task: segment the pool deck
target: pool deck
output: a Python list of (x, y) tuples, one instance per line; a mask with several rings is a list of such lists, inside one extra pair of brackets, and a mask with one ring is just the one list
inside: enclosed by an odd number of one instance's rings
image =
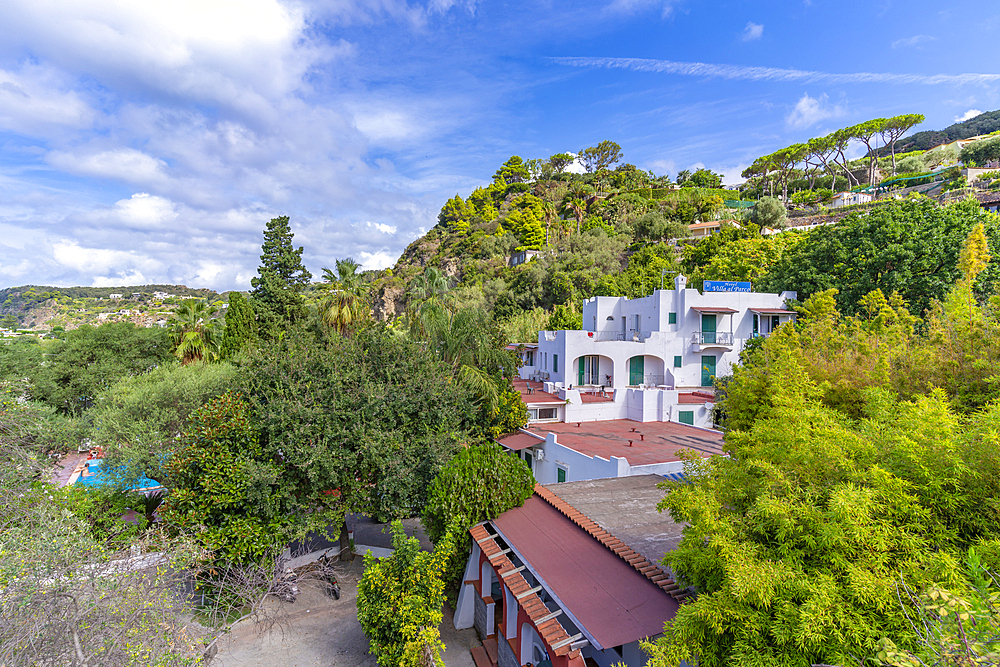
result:
[(79, 472), (86, 464), (88, 453), (83, 453), (71, 452), (58, 461), (49, 482), (58, 487), (63, 487), (69, 484), (75, 473)]

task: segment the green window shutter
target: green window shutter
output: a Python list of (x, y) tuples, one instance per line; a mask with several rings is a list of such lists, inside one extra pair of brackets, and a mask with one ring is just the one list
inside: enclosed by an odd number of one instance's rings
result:
[(692, 425), (694, 424), (694, 411), (679, 411), (678, 416), (679, 422), (683, 424)]
[(631, 358), (629, 361), (629, 385), (636, 386), (643, 384), (644, 378), (644, 356), (637, 356)]
[(675, 312), (670, 312), (668, 315), (668, 324), (676, 324), (677, 322), (677, 313)]
[(558, 372), (559, 368), (558, 367), (558, 355), (553, 355), (553, 372)]
[(680, 368), (682, 365), (682, 356), (680, 355), (676, 355), (678, 356), (674, 356), (673, 365), (676, 368)]
[(584, 375), (585, 361), (585, 357), (579, 357), (578, 381), (577, 385), (584, 385)]
[(702, 367), (702, 371), (701, 386), (705, 387), (709, 387), (713, 385), (714, 376), (716, 375), (716, 362), (717, 360), (715, 355), (703, 355), (701, 359)]
[(557, 468), (557, 482), (561, 483), (566, 481), (566, 470), (560, 467), (561, 468)]

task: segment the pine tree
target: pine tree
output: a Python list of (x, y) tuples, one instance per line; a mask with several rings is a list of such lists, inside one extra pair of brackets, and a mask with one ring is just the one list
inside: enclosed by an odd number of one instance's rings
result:
[(250, 302), (242, 293), (233, 291), (229, 295), (229, 305), (225, 315), (225, 325), (221, 345), (221, 350), (223, 358), (230, 358), (242, 350), (255, 344), (256, 340), (256, 324), (253, 309)]
[(274, 337), (288, 325), (304, 318), (306, 313), (302, 292), (311, 279), (311, 274), (303, 265), (301, 259), (303, 248), (295, 249), (292, 244), (293, 234), (290, 227), (288, 215), (270, 219), (264, 232), (264, 241), (262, 245), (261, 264), (258, 269), (259, 277), (251, 280), (253, 305), (257, 316), (260, 334), (265, 337)]

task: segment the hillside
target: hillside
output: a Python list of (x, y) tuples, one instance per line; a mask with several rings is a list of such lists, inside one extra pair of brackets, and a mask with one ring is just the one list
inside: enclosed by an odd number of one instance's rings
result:
[[(7, 329), (48, 329), (59, 326), (69, 330), (85, 324), (97, 324), (110, 321), (130, 321), (143, 326), (151, 326), (166, 318), (185, 297), (217, 301), (221, 296), (213, 290), (189, 288), (183, 285), (156, 285), (106, 287), (59, 287), (28, 285), (0, 290), (0, 326)], [(112, 294), (122, 296), (112, 299)]]
[[(942, 130), (921, 131), (901, 139), (896, 144), (895, 151), (897, 155), (903, 153), (919, 150), (928, 150), (939, 145), (975, 136), (986, 134), (1000, 130), (1000, 110), (983, 113), (971, 119), (953, 124)], [(891, 153), (888, 147), (883, 147), (876, 153), (881, 157), (887, 156)]]

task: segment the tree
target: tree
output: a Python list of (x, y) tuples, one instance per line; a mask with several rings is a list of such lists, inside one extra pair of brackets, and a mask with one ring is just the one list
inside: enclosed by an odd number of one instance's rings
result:
[(218, 311), (204, 302), (192, 299), (185, 301), (168, 322), (170, 332), (174, 345), (174, 352), (183, 365), (204, 361), (212, 361), (218, 357), (219, 345), (217, 339), (215, 322), (212, 318)]
[(281, 458), (269, 456), (260, 445), (259, 428), (250, 411), (250, 406), (239, 393), (228, 393), (213, 400), (195, 413), (163, 469), (170, 493), (161, 509), (161, 520), (177, 529), (194, 531), (199, 541), (221, 561), (248, 562), (258, 560), (283, 547), (294, 536), (300, 523), (296, 519), (289, 490), (280, 489), (278, 482), (282, 472)]
[(225, 314), (225, 325), (220, 346), (222, 359), (231, 359), (242, 351), (254, 348), (257, 342), (256, 329), (256, 323), (251, 302), (240, 292), (234, 291), (229, 293), (228, 307)]
[(877, 138), (889, 129), (889, 120), (884, 118), (876, 118), (847, 128), (846, 132), (853, 138), (863, 143), (868, 149), (867, 155), (869, 164), (868, 169), (868, 183), (871, 187), (875, 185), (878, 156), (877, 151)]
[(967, 145), (960, 152), (959, 158), (962, 163), (968, 165), (984, 165), (991, 161), (1000, 160), (1000, 137), (977, 141)]
[[(809, 232), (807, 241), (789, 249), (762, 281), (761, 288), (766, 291), (797, 290), (800, 300), (829, 288), (838, 288), (837, 306), (848, 315), (857, 313), (863, 296), (878, 288), (886, 295), (897, 291), (915, 314), (920, 315), (930, 306), (932, 299), (943, 300), (958, 276), (958, 255), (964, 238), (981, 221), (992, 244), (1000, 243), (1000, 228), (975, 201), (958, 202), (942, 206), (924, 198), (889, 202), (866, 213), (849, 215), (836, 225), (819, 227)], [(991, 264), (976, 283), (984, 293), (993, 293), (1000, 278), (1000, 268)]]
[(141, 475), (163, 483), (166, 478), (162, 468), (167, 453), (171, 451), (182, 434), (190, 416), (205, 404), (229, 390), (237, 379), (237, 369), (225, 362), (219, 364), (186, 366), (174, 364), (159, 367), (143, 375), (123, 378), (100, 395), (88, 418), (93, 427), (90, 437), (94, 445), (102, 447), (105, 453), (105, 472), (116, 470), (114, 477), (120, 488), (131, 488)]
[(588, 173), (593, 173), (608, 169), (613, 165), (620, 161), (622, 157), (621, 147), (615, 142), (608, 140), (604, 140), (596, 146), (585, 148), (580, 152), (579, 157), (585, 168)]
[(54, 407), (64, 414), (78, 415), (91, 406), (99, 394), (124, 377), (140, 375), (160, 366), (177, 363), (172, 351), (173, 347), (167, 332), (160, 328), (139, 328), (130, 323), (108, 323), (98, 327), (82, 326), (67, 333), (66, 338), (53, 345), (46, 365), (37, 368), (32, 376), (32, 396)]
[(323, 269), (325, 282), (323, 288), (326, 294), (322, 300), (320, 307), (322, 321), (337, 330), (341, 335), (345, 335), (371, 314), (368, 299), (368, 291), (357, 272), (361, 265), (352, 258), (336, 259), (336, 275), (328, 268)]
[(515, 155), (510, 157), (495, 173), (492, 181), (497, 184), (508, 185), (525, 182), (530, 178), (530, 174), (521, 157)]
[(254, 308), (260, 325), (259, 332), (267, 337), (277, 337), (279, 330), (288, 324), (303, 319), (306, 313), (302, 295), (303, 288), (311, 281), (311, 274), (303, 265), (301, 259), (303, 248), (295, 249), (292, 244), (293, 234), (290, 227), (288, 215), (270, 219), (264, 231), (264, 241), (262, 245), (261, 264), (258, 269), (259, 277), (251, 279)]
[[(447, 536), (455, 540), (458, 554), (468, 553), (472, 543), (467, 530), (477, 523), (495, 518), (507, 510), (521, 506), (533, 493), (535, 481), (530, 469), (519, 457), (505, 453), (496, 442), (464, 448), (443, 468), (431, 484), (426, 507), (423, 514), (423, 524), (431, 542), (437, 543)], [(463, 558), (455, 560), (446, 571), (445, 581), (452, 590), (462, 575), (465, 563)]]
[(454, 536), (450, 534), (437, 543), (432, 554), (421, 551), (418, 538), (407, 537), (401, 523), (395, 520), (392, 525), (393, 554), (385, 559), (366, 554), (364, 573), (359, 583), (357, 596), (358, 620), (370, 642), (372, 651), (381, 667), (445, 667), (439, 653), (444, 647), (438, 627), (443, 620), (442, 608), (445, 598), (443, 575), (450, 561), (456, 557)]
[(909, 650), (917, 643), (914, 629), (898, 604), (896, 585), (901, 579), (920, 588), (952, 580), (956, 563), (970, 546), (993, 542), (1000, 533), (1000, 515), (980, 513), (981, 499), (994, 494), (999, 480), (981, 476), (1000, 465), (991, 428), (1000, 414), (995, 406), (966, 422), (958, 419), (940, 390), (904, 401), (882, 384), (861, 391), (861, 413), (856, 419), (824, 404), (823, 389), (805, 373), (796, 328), (780, 327), (735, 373), (728, 387), (726, 449), (731, 457), (694, 458), (685, 465), (687, 484), (669, 484), (661, 508), (688, 524), (681, 545), (664, 560), (699, 596), (683, 606), (652, 650), (652, 666), (675, 665), (695, 657), (702, 666), (753, 663), (790, 665), (853, 664), (851, 656), (868, 655), (883, 637)]
[(468, 230), (469, 224), (469, 220), (476, 212), (475, 205), (470, 202), (465, 202), (457, 193), (453, 198), (449, 199), (442, 208), (438, 218), (438, 223), (451, 231), (458, 233), (463, 233)]
[(904, 114), (887, 119), (883, 125), (880, 132), (880, 136), (882, 140), (883, 146), (888, 145), (890, 148), (893, 175), (896, 175), (896, 164), (895, 147), (896, 141), (902, 137), (907, 132), (915, 126), (925, 121), (925, 117), (921, 114)]
[(766, 227), (775, 229), (779, 229), (784, 227), (787, 216), (787, 211), (785, 205), (780, 201), (774, 198), (766, 197), (756, 203), (753, 208), (751, 214), (751, 218), (752, 222), (762, 228)]
[(722, 187), (722, 175), (713, 172), (707, 169), (699, 168), (695, 172), (685, 179), (682, 185), (685, 187), (695, 187), (717, 189)]
[[(244, 383), (261, 431), (261, 450), (264, 460), (283, 462), (279, 491), (290, 505), (284, 516), (313, 519), (320, 527), (343, 526), (344, 512), (354, 511), (385, 519), (411, 516), (422, 511), (431, 479), (466, 439), (477, 415), (472, 397), (463, 384), (455, 383), (453, 370), (424, 345), (406, 340), (380, 324), (361, 329), (351, 338), (331, 336), (320, 339), (295, 330), (251, 361)], [(342, 528), (342, 546), (346, 547), (346, 528)]]
[(667, 219), (662, 213), (651, 211), (639, 217), (634, 224), (634, 228), (637, 240), (643, 240), (658, 242), (668, 238), (684, 238), (690, 236), (690, 231), (687, 225), (681, 222)]
[(551, 156), (548, 160), (548, 162), (555, 174), (560, 174), (577, 159), (571, 153), (559, 153)]

